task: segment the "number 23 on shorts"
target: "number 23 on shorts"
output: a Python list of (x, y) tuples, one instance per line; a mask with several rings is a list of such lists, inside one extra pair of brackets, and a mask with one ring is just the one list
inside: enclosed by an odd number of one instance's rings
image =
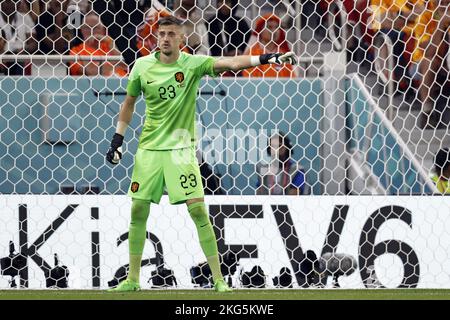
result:
[(190, 193), (188, 189), (196, 188), (198, 183), (196, 175), (193, 173), (191, 173), (187, 175), (182, 174), (179, 178), (181, 187), (185, 190), (185, 195), (188, 195), (194, 192), (196, 190), (192, 190)]

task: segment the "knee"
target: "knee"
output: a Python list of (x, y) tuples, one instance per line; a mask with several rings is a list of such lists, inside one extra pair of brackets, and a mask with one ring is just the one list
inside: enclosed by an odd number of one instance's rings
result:
[(199, 210), (195, 210), (191, 212), (190, 213), (191, 218), (195, 221), (201, 221), (206, 219), (207, 217), (205, 213)]
[(189, 213), (192, 219), (196, 222), (208, 220), (208, 216), (207, 215), (205, 206), (203, 202), (196, 202), (195, 204), (191, 204), (188, 208)]

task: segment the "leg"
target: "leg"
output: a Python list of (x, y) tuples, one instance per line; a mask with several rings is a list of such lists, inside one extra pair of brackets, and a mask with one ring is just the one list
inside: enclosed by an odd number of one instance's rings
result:
[(140, 276), (141, 262), (142, 254), (144, 247), (146, 235), (146, 224), (150, 209), (150, 201), (137, 199), (133, 199), (131, 211), (131, 220), (129, 230), (129, 272), (126, 280), (122, 282), (115, 288), (108, 291), (119, 292), (136, 291), (140, 290), (139, 280)]
[(219, 260), (218, 255), (217, 241), (214, 233), (213, 228), (208, 216), (204, 202), (204, 198), (197, 198), (193, 199), (190, 199), (186, 201), (187, 208), (190, 215), (196, 226), (201, 247), (210, 266), (212, 273), (214, 282), (219, 279), (222, 279), (223, 277), (221, 273)]
[(208, 263), (212, 272), (213, 280), (215, 285), (215, 289), (220, 292), (226, 292), (231, 291), (226, 284), (223, 278), (221, 271), (218, 253), (217, 242), (209, 217), (207, 213), (203, 198), (195, 198), (193, 199), (188, 199), (186, 202), (190, 215), (196, 226), (201, 247), (206, 257)]
[(119, 284), (116, 288), (110, 291), (134, 291), (139, 290), (139, 283), (141, 263), (141, 259), (146, 237), (146, 225), (149, 214), (151, 202), (159, 203), (163, 192), (164, 182), (162, 163), (159, 152), (151, 151), (138, 148), (135, 157), (135, 163), (128, 194), (132, 198), (131, 215), (131, 219), (129, 229), (129, 256), (130, 260), (129, 267), (129, 271), (127, 279)]
[(204, 190), (197, 158), (196, 159), (195, 147), (173, 150), (163, 153), (165, 157), (162, 162), (164, 166), (164, 175), (171, 205), (174, 204), (186, 203), (190, 215), (196, 226), (201, 247), (205, 255), (212, 272), (216, 290), (222, 292), (230, 291), (223, 278), (221, 272), (216, 238), (204, 202)]
[(127, 279), (139, 283), (139, 280), (142, 254), (144, 247), (146, 235), (146, 225), (149, 214), (150, 208), (150, 201), (135, 199), (133, 199), (131, 213), (131, 220), (129, 230), (129, 257), (130, 255), (129, 273)]

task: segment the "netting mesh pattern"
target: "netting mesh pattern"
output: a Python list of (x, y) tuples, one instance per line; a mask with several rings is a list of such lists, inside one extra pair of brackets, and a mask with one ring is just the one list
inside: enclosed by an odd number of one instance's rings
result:
[[(445, 269), (449, 263), (447, 199), (436, 194), (447, 193), (449, 134), (449, 4), (447, 0), (251, 1), (54, 1), (21, 1), (1, 1), (0, 30), (0, 198), (5, 209), (1, 225), (2, 286), (90, 288), (114, 286), (127, 273), (127, 224), (129, 220), (129, 199), (124, 196), (129, 187), (133, 163), (145, 115), (145, 101), (138, 98), (134, 117), (125, 136), (124, 157), (115, 168), (105, 162), (105, 154), (115, 130), (118, 112), (126, 94), (127, 76), (135, 60), (158, 49), (156, 20), (170, 14), (185, 20), (185, 52), (217, 56), (293, 51), (300, 59), (298, 66), (264, 66), (202, 80), (196, 106), (197, 152), (204, 185), (208, 203), (227, 277), (234, 287), (306, 287), (310, 286), (377, 287), (449, 287)], [(196, 235), (184, 207), (171, 208), (163, 197), (163, 204), (150, 215), (149, 230), (142, 279), (150, 287), (210, 287), (210, 272), (199, 247), (187, 245), (184, 239), (197, 245)], [(332, 243), (335, 235), (342, 234), (341, 242)], [(334, 196), (355, 195), (352, 201)], [(253, 218), (257, 226), (244, 223)]]

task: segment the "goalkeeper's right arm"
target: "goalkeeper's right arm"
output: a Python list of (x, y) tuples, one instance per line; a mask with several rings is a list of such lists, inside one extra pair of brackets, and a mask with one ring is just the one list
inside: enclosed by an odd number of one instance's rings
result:
[(217, 74), (226, 71), (237, 71), (248, 68), (266, 64), (289, 64), (293, 65), (297, 64), (297, 58), (293, 52), (288, 52), (286, 53), (275, 53), (263, 54), (258, 56), (244, 55), (232, 57), (227, 57), (219, 59), (215, 62), (214, 66), (214, 70)]
[(137, 97), (127, 95), (121, 107), (117, 124), (116, 131), (112, 139), (110, 147), (106, 154), (106, 160), (114, 165), (118, 164), (122, 156), (122, 146), (125, 133), (128, 126), (131, 121), (134, 110)]

